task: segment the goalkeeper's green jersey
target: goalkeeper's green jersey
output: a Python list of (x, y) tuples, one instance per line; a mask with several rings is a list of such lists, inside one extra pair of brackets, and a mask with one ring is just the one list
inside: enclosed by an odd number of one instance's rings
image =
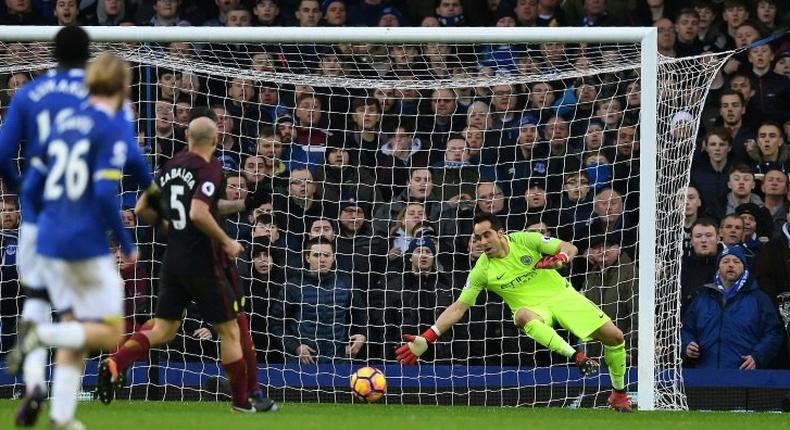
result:
[(557, 253), (561, 242), (559, 239), (546, 237), (536, 232), (516, 232), (506, 235), (509, 246), (508, 256), (492, 258), (482, 254), (471, 271), (466, 284), (459, 298), (460, 301), (473, 306), (479, 293), (486, 288), (502, 297), (513, 312), (523, 307), (535, 306), (558, 299), (569, 292), (575, 292), (566, 279), (554, 269), (534, 269), (535, 264), (546, 254), (553, 255)]

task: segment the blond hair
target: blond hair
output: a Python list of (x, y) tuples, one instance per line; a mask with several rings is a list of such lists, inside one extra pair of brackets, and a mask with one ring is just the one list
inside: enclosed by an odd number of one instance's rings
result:
[(114, 96), (120, 93), (125, 95), (131, 83), (131, 72), (125, 60), (111, 53), (105, 52), (96, 57), (87, 68), (85, 80), (85, 84), (91, 95), (108, 96)]

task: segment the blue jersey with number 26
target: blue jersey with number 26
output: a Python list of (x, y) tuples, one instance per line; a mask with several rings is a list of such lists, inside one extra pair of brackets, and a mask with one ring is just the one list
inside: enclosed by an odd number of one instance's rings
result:
[(40, 193), (39, 233), (37, 247), (40, 254), (53, 258), (69, 260), (80, 260), (109, 254), (109, 242), (106, 232), (113, 231), (119, 240), (122, 250), (129, 253), (133, 248), (130, 238), (123, 225), (119, 211), (118, 187), (127, 158), (129, 147), (120, 130), (124, 130), (129, 119), (121, 112), (113, 113), (99, 105), (86, 104), (73, 114), (55, 121), (51, 135), (42, 151), (32, 164), (34, 172), (26, 180), (23, 192)]

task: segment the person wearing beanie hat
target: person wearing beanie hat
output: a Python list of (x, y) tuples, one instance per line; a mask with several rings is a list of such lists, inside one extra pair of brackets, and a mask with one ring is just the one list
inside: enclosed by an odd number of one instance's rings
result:
[(325, 23), (329, 26), (336, 27), (345, 26), (347, 19), (347, 5), (345, 0), (324, 0), (321, 4), (321, 10), (324, 16)]
[(740, 245), (724, 247), (717, 259), (718, 270), (713, 280), (698, 291), (683, 316), (681, 336), (682, 343), (681, 350), (685, 365), (698, 368), (739, 369), (748, 370), (768, 367), (782, 346), (784, 331), (777, 312), (770, 298), (760, 288), (748, 268), (746, 260), (746, 250)]
[(391, 6), (387, 6), (381, 10), (378, 21), (378, 27), (399, 27), (406, 26), (406, 22), (402, 13), (396, 8)]

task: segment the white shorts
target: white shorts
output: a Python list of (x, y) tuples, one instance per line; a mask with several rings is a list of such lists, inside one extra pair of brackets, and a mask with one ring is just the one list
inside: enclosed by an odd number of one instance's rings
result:
[(22, 283), (25, 287), (32, 289), (42, 290), (46, 288), (42, 273), (42, 263), (40, 255), (36, 251), (36, 246), (38, 231), (37, 225), (29, 223), (27, 224), (23, 223), (20, 228), (17, 250), (17, 264), (19, 276)]
[(107, 255), (84, 260), (76, 260), (72, 261), (52, 258), (42, 256), (44, 277), (51, 299), (54, 308), (64, 312), (71, 312), (77, 320), (107, 321), (116, 320), (123, 318), (123, 302), (124, 288), (115, 259)]

